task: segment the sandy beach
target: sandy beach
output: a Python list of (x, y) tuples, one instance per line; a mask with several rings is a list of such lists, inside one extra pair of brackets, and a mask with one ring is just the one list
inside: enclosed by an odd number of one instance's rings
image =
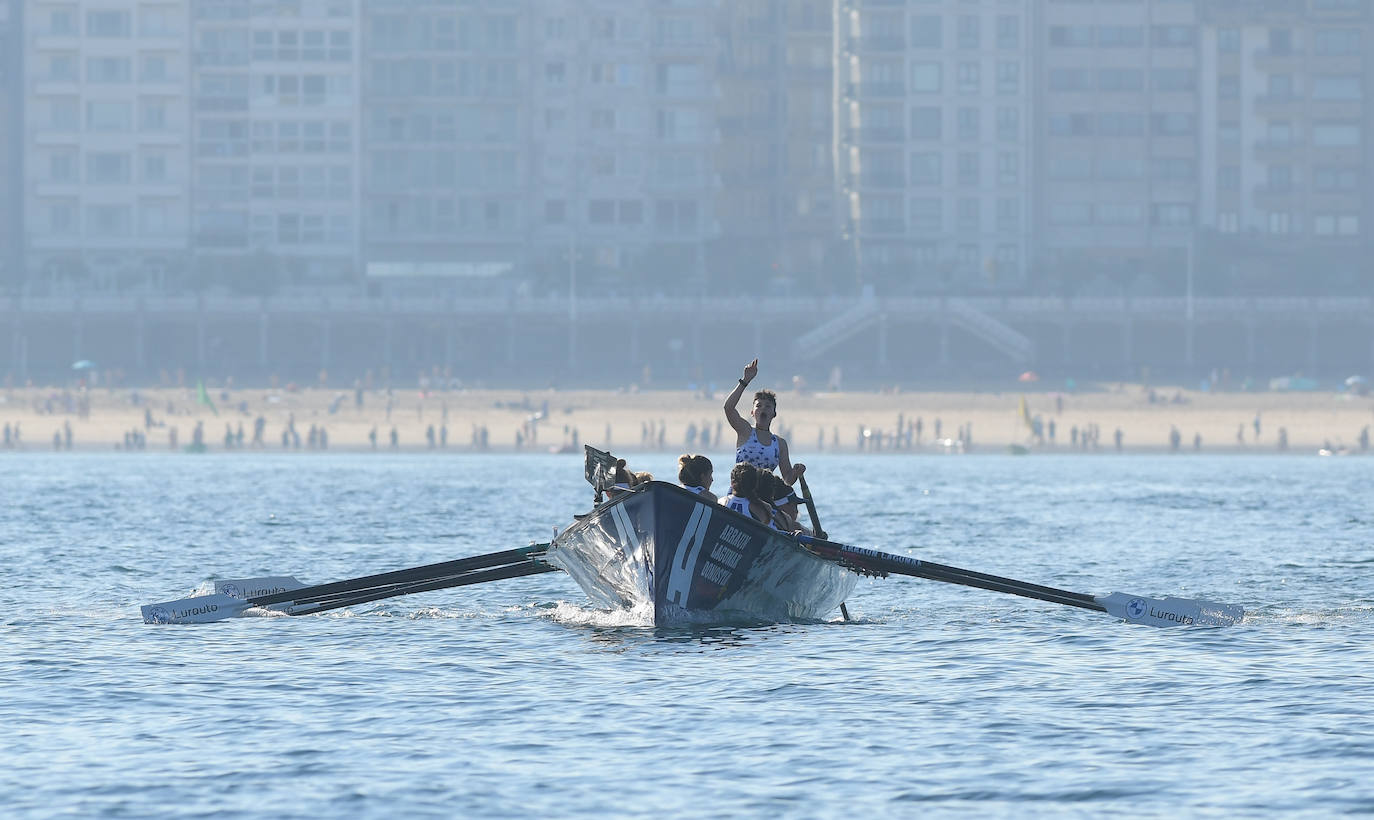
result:
[[(7, 428), (3, 449), (31, 451), (185, 450), (199, 426), (206, 451), (265, 449), (352, 451), (549, 451), (584, 443), (621, 453), (656, 451), (720, 453), (733, 447), (716, 443), (721, 431), (729, 438), (721, 407), (725, 395), (666, 390), (367, 390), (320, 388), (207, 388), (203, 400), (197, 388), (15, 387), (0, 392), (0, 424)], [(1069, 393), (1011, 390), (976, 392), (779, 392), (779, 417), (773, 428), (787, 436), (796, 461), (816, 452), (1005, 452), (1016, 444), (1034, 451), (1115, 453), (1117, 429), (1125, 452), (1168, 452), (1176, 428), (1181, 452), (1278, 452), (1285, 435), (1288, 453), (1315, 454), (1322, 448), (1360, 453), (1362, 432), (1374, 425), (1374, 397), (1324, 392), (1203, 392), (1172, 387), (1111, 383)], [(1040, 423), (1038, 440), (1020, 413), (1023, 396), (1027, 415)], [(702, 446), (701, 430), (708, 430), (709, 444)], [(252, 441), (260, 424), (261, 445)], [(1084, 430), (1096, 433), (1084, 445)], [(747, 416), (749, 395), (740, 406)]]

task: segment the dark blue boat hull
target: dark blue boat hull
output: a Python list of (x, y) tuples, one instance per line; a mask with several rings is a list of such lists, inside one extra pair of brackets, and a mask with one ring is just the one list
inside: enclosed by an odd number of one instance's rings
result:
[(602, 505), (555, 538), (543, 560), (569, 573), (595, 604), (602, 607), (651, 610), (656, 624), (744, 619), (775, 621), (824, 619), (834, 612), (852, 591), (859, 577), (852, 571), (808, 552), (791, 536), (770, 529), (749, 518), (669, 483), (651, 482)]

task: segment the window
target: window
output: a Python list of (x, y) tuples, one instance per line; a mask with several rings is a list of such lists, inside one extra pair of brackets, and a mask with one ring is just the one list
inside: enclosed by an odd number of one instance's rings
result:
[(1230, 74), (1223, 74), (1218, 77), (1218, 97), (1221, 99), (1235, 99), (1239, 98), (1240, 92), (1240, 83), (1238, 75)]
[(1014, 61), (998, 61), (996, 68), (996, 82), (997, 94), (1019, 94), (1020, 64)]
[(1238, 216), (1236, 212), (1232, 211), (1223, 211), (1217, 213), (1217, 230), (1222, 233), (1236, 233), (1238, 229)]
[(1361, 127), (1359, 123), (1319, 122), (1313, 126), (1312, 135), (1312, 142), (1314, 147), (1352, 147), (1361, 145)]
[(979, 110), (975, 108), (965, 107), (958, 109), (957, 114), (958, 136), (961, 141), (975, 141), (979, 139), (980, 131), (980, 123)]
[(959, 49), (978, 49), (980, 45), (980, 33), (979, 18), (974, 15), (959, 15), (957, 22), (957, 40)]
[(1092, 206), (1087, 203), (1070, 202), (1072, 203), (1053, 203), (1049, 209), (1049, 218), (1050, 224), (1059, 226), (1082, 225), (1092, 224)]
[(1092, 75), (1087, 69), (1060, 69), (1051, 69), (1049, 79), (1051, 89), (1055, 91), (1072, 92), (1083, 92), (1092, 90)]
[(71, 183), (78, 182), (76, 166), (77, 166), (75, 153), (69, 152), (51, 154), (49, 161), (49, 179), (54, 182)]
[(1185, 25), (1156, 25), (1152, 27), (1151, 38), (1152, 45), (1156, 47), (1167, 47), (1190, 48), (1194, 45), (1195, 28)]
[(1324, 56), (1353, 56), (1361, 53), (1361, 29), (1318, 29), (1314, 34), (1314, 49), (1316, 54)]
[(1268, 99), (1282, 101), (1290, 100), (1294, 98), (1293, 77), (1289, 74), (1269, 74), (1267, 88)]
[(942, 109), (938, 107), (923, 107), (913, 107), (911, 114), (911, 130), (913, 139), (924, 140), (939, 140), (942, 135)]
[(1094, 42), (1094, 33), (1091, 26), (1051, 26), (1049, 30), (1049, 42), (1052, 47), (1085, 47), (1092, 46)]
[(1007, 15), (998, 15), (996, 23), (997, 48), (1005, 50), (1017, 50), (1020, 46), (1020, 21), (1018, 17)]
[(1218, 189), (1226, 191), (1238, 191), (1240, 188), (1240, 167), (1236, 165), (1224, 165), (1219, 167), (1218, 172)]
[(977, 231), (980, 227), (980, 205), (979, 200), (972, 198), (960, 198), (957, 204), (957, 228), (966, 231)]
[(1144, 114), (1139, 112), (1108, 112), (1098, 115), (1097, 126), (1098, 133), (1105, 136), (1126, 137), (1144, 136), (1145, 126)]
[(960, 185), (973, 186), (978, 185), (980, 180), (979, 167), (979, 154), (968, 152), (960, 152), (957, 157), (957, 180)]
[(1019, 183), (1019, 157), (1016, 153), (1008, 152), (999, 152), (997, 156), (997, 180), (999, 185), (1014, 185)]
[(937, 62), (913, 62), (912, 67), (912, 91), (919, 93), (937, 93), (941, 91), (942, 85), (942, 65)]
[(939, 233), (943, 230), (942, 209), (942, 203), (940, 199), (934, 198), (913, 198), (911, 202), (910, 215), (912, 231), (923, 233)]
[(937, 152), (920, 152), (911, 154), (911, 177), (913, 185), (939, 185), (942, 181), (942, 171), (941, 154)]
[(1016, 141), (1020, 139), (1020, 124), (1019, 109), (1014, 107), (998, 107), (996, 113), (996, 123), (997, 139), (1003, 141)]
[(1316, 190), (1323, 192), (1353, 192), (1358, 190), (1360, 182), (1360, 172), (1353, 167), (1317, 166), (1313, 171), (1313, 183)]
[(1103, 69), (1098, 74), (1098, 89), (1104, 92), (1137, 92), (1144, 90), (1144, 74), (1142, 70), (1134, 69)]
[(964, 61), (957, 64), (957, 87), (959, 92), (965, 94), (978, 94), (980, 85), (980, 64), (972, 61)]
[(911, 23), (911, 45), (916, 48), (940, 48), (942, 44), (942, 18), (937, 15), (913, 15)]
[(1195, 118), (1193, 114), (1180, 112), (1165, 112), (1152, 115), (1152, 132), (1158, 136), (1191, 136), (1195, 131)]
[(1196, 176), (1196, 165), (1193, 159), (1178, 157), (1156, 157), (1151, 162), (1151, 175), (1154, 180), (1166, 181), (1193, 182)]
[(1156, 91), (1167, 92), (1192, 92), (1195, 88), (1195, 80), (1196, 72), (1191, 69), (1154, 69), (1153, 74), (1153, 86)]
[(1268, 166), (1267, 173), (1267, 189), (1272, 192), (1290, 192), (1293, 187), (1293, 177), (1292, 166), (1283, 164), (1276, 164)]
[(1144, 45), (1144, 29), (1140, 26), (1112, 25), (1105, 25), (1097, 27), (1097, 38), (1099, 46), (1106, 48), (1129, 48), (1140, 47)]
[(1268, 214), (1267, 228), (1270, 233), (1277, 234), (1288, 234), (1291, 229), (1291, 217), (1289, 213), (1275, 211)]
[(128, 11), (112, 10), (92, 10), (87, 12), (86, 19), (86, 35), (90, 37), (113, 38), (125, 38), (130, 36), (130, 15)]
[(639, 225), (643, 223), (643, 202), (640, 200), (621, 200), (618, 204), (618, 220), (620, 224), (627, 225)]
[(1239, 29), (1235, 28), (1223, 27), (1218, 30), (1218, 47), (1221, 52), (1226, 53), (1238, 53), (1240, 49), (1241, 38)]
[(131, 77), (131, 67), (129, 58), (113, 57), (97, 57), (87, 59), (87, 82), (93, 84), (120, 84), (129, 82)]
[(1313, 100), (1334, 101), (1358, 101), (1363, 98), (1362, 79), (1358, 74), (1343, 74), (1339, 75), (1319, 74), (1312, 78), (1312, 96)]
[(1011, 198), (998, 198), (996, 209), (996, 227), (999, 232), (1015, 232), (1020, 230), (1020, 200)]
[(1157, 203), (1152, 206), (1152, 225), (1166, 227), (1184, 227), (1192, 224), (1192, 205), (1184, 203)]

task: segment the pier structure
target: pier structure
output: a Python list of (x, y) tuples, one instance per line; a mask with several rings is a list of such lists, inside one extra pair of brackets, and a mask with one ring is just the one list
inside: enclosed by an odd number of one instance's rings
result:
[(779, 298), (754, 301), (706, 298), (490, 298), (486, 299), (138, 297), (0, 299), (0, 372), (20, 382), (55, 383), (71, 378), (73, 363), (84, 360), (137, 381), (178, 370), (201, 378), (255, 380), (272, 376), (314, 382), (321, 370), (348, 382), (369, 370), (401, 379), (436, 368), (465, 380), (629, 383), (647, 368), (668, 380), (699, 379), (719, 362), (760, 356), (814, 381), (839, 364), (849, 374), (896, 381), (955, 373), (988, 374), (1036, 370), (1042, 373), (1125, 379), (1140, 373), (1195, 375), (1220, 367), (1259, 378), (1297, 373), (1332, 376), (1374, 372), (1374, 299), (1269, 298), (1124, 299), (994, 298), (883, 298), (870, 295), (857, 298)]

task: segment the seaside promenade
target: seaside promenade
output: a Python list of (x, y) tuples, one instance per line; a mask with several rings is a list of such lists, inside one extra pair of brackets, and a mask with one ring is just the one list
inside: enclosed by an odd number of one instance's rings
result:
[[(197, 425), (206, 452), (281, 451), (544, 452), (590, 444), (619, 453), (661, 453), (663, 465), (684, 450), (718, 455), (734, 448), (720, 408), (724, 393), (680, 390), (541, 390), (343, 389), (291, 386), (279, 388), (173, 387), (143, 388), (0, 388), (0, 452), (183, 451), (194, 442)], [(1205, 392), (1168, 386), (1110, 383), (1083, 386), (1075, 393), (1016, 388), (975, 392), (800, 392), (780, 388), (777, 429), (789, 438), (795, 460), (805, 461), (818, 453), (1004, 453), (1014, 444), (1036, 452), (1115, 454), (1118, 429), (1123, 452), (1170, 452), (1176, 430), (1179, 453), (1289, 453), (1309, 456), (1324, 448), (1358, 454), (1374, 426), (1374, 397), (1334, 392)], [(1041, 437), (1035, 438), (1026, 418), (1039, 423)], [(756, 387), (782, 387), (762, 379)]]

